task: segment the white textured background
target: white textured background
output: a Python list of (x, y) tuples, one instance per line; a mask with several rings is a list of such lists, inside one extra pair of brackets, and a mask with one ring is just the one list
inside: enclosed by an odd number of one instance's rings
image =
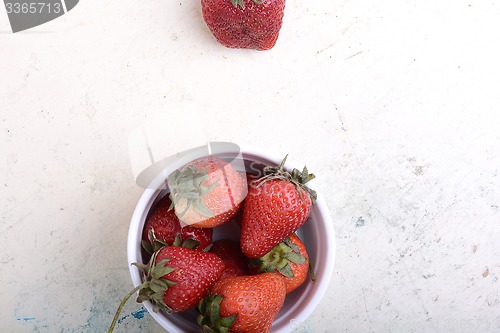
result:
[[(129, 219), (142, 190), (135, 183), (128, 138), (142, 123), (163, 118), (165, 135), (181, 128), (180, 141), (194, 136), (260, 146), (290, 155), (289, 161), (299, 167), (305, 163), (317, 176), (317, 184), (330, 208), (337, 236), (336, 268), (330, 288), (312, 317), (298, 328), (296, 332), (498, 332), (500, 328), (500, 34), (500, 5), (494, 1), (471, 0), (347, 1), (288, 1), (282, 30), (276, 48), (265, 52), (225, 49), (214, 41), (201, 17), (199, 1), (107, 1), (85, 0), (63, 17), (23, 33), (11, 34), (5, 11), (0, 7), (0, 307), (0, 327), (3, 332), (104, 332), (122, 295), (132, 287), (126, 262), (126, 239)], [(116, 332), (163, 332), (160, 326), (132, 301), (126, 307)], [(184, 111), (198, 114), (188, 121), (177, 116)]]

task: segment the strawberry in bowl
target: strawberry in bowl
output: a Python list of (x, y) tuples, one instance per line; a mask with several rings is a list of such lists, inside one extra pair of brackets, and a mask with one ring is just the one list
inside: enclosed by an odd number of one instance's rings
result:
[[(306, 170), (296, 171), (275, 155), (250, 147), (240, 147), (236, 158), (233, 150), (222, 147), (204, 155), (194, 149), (193, 157), (190, 161), (169, 165), (153, 184), (146, 189), (138, 202), (130, 223), (128, 243), (128, 260), (130, 264), (148, 262), (141, 245), (146, 223), (162, 198), (177, 195), (164, 183), (170, 175), (190, 169), (191, 175), (216, 170), (228, 170), (227, 165), (232, 165), (244, 183), (243, 199), (231, 188), (232, 203), (219, 210), (209, 201), (203, 201), (204, 196), (214, 192), (215, 184), (225, 184), (229, 179), (222, 177), (203, 176), (187, 177), (189, 189), (193, 183), (200, 187), (196, 192), (199, 196), (187, 196), (192, 200), (201, 200), (196, 204), (183, 204), (170, 210), (182, 221), (183, 212), (199, 217), (184, 222), (185, 225), (202, 230), (208, 229), (213, 231), (213, 247), (197, 248), (196, 252), (211, 254), (217, 256), (224, 266), (219, 276), (206, 285), (206, 293), (197, 307), (178, 312), (155, 306), (155, 300), (144, 300), (143, 305), (157, 322), (170, 333), (185, 333), (211, 331), (232, 332), (247, 331), (258, 324), (242, 314), (231, 323), (232, 316), (238, 316), (233, 310), (237, 293), (232, 292), (235, 285), (264, 294), (260, 281), (262, 275), (273, 277), (268, 279), (277, 287), (268, 298), (276, 301), (269, 305), (268, 317), (262, 317), (260, 331), (274, 333), (287, 333), (292, 331), (313, 312), (328, 287), (333, 268), (335, 249), (335, 238), (331, 218), (324, 200), (314, 186), (311, 175)], [(262, 222), (261, 215), (281, 221), (280, 214), (271, 214), (267, 211), (258, 212), (257, 209), (273, 210), (277, 207), (269, 204), (255, 206), (246, 204), (251, 201), (250, 195), (257, 197), (253, 185), (261, 190), (268, 204), (269, 195), (266, 184), (270, 184), (278, 197), (280, 188), (285, 188), (290, 212), (303, 212), (283, 234), (273, 238), (272, 243), (254, 253), (253, 245), (242, 236), (252, 223), (264, 233), (272, 232)], [(136, 288), (147, 281), (147, 268), (140, 265), (130, 265), (131, 280)], [(222, 306), (218, 318), (207, 316), (206, 309), (220, 301)], [(289, 183), (282, 183), (280, 177), (268, 176), (271, 170), (281, 175), (286, 173), (293, 174), (296, 179)], [(309, 268), (314, 271), (316, 279), (306, 277)], [(219, 219), (218, 214), (223, 216), (211, 227), (202, 224)], [(237, 175), (231, 170), (222, 172), (228, 175)], [(202, 166), (192, 161), (204, 161)], [(200, 203), (205, 206), (200, 209), (195, 209)], [(255, 242), (255, 248), (260, 247), (261, 243)], [(256, 216), (256, 221), (250, 221), (252, 216)], [(176, 181), (174, 187), (183, 182)], [(210, 167), (219, 163), (220, 167)], [(318, 197), (314, 201), (315, 191)]]
[(286, 156), (278, 167), (267, 166), (264, 170), (264, 176), (250, 183), (248, 194), (244, 206), (241, 227), (241, 249), (248, 258), (256, 258), (264, 255), (303, 225), (309, 217), (313, 203), (316, 199), (317, 195), (315, 191), (307, 187), (306, 183), (314, 178), (314, 174), (309, 174), (305, 166), (302, 172), (294, 169), (290, 172), (284, 169)]
[(221, 159), (211, 156), (197, 159), (189, 163), (180, 170), (176, 170), (168, 176), (168, 185), (173, 208), (181, 223), (198, 228), (211, 228), (231, 221), (238, 211), (247, 192), (246, 178), (241, 174), (229, 163)]

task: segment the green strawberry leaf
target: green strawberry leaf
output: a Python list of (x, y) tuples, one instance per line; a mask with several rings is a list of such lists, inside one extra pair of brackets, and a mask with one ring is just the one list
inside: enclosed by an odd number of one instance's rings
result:
[[(207, 186), (202, 186), (209, 178), (207, 169), (199, 171), (196, 166), (188, 165), (181, 170), (176, 170), (170, 174), (167, 180), (170, 191), (170, 196), (172, 203), (169, 209), (175, 208), (182, 200), (186, 201), (183, 211), (179, 213), (179, 209), (175, 209), (179, 218), (182, 218), (187, 212), (191, 208), (203, 215), (209, 217), (216, 216), (203, 204), (202, 199), (216, 188), (219, 185), (217, 181)], [(244, 0), (235, 0), (239, 2)]]
[(290, 278), (295, 277), (292, 269), (290, 263), (301, 264), (305, 263), (307, 259), (300, 251), (300, 247), (291, 241), (290, 237), (286, 237), (284, 241), (275, 246), (274, 248), (262, 257), (253, 259), (249, 262), (251, 267), (258, 267), (258, 272), (260, 273), (278, 271), (283, 275)]
[(167, 286), (166, 285), (161, 283), (161, 280), (157, 279), (159, 280), (154, 279), (156, 280), (152, 280), (149, 286), (154, 293), (158, 293), (163, 291), (165, 290)]
[(208, 309), (208, 313), (210, 320), (212, 323), (216, 323), (219, 319), (220, 309), (220, 302), (221, 304), (223, 298), (221, 297), (214, 297), (212, 302), (209, 305)]
[(152, 275), (153, 279), (159, 279), (168, 274), (174, 271), (176, 269), (166, 266), (162, 266), (164, 267), (157, 267), (152, 271)]
[[(153, 306), (153, 311), (157, 312), (163, 310), (169, 313), (173, 310), (165, 302), (163, 298), (167, 289), (177, 283), (166, 279), (162, 279), (163, 276), (175, 270), (174, 268), (166, 266), (170, 259), (164, 259), (156, 263), (157, 256), (160, 250), (154, 252), (149, 260), (148, 264), (138, 263), (131, 263), (135, 266), (142, 270), (143, 270), (142, 277), (143, 282), (128, 293), (122, 300), (116, 312), (110, 327), (108, 333), (112, 332), (119, 318), (119, 315), (128, 299), (134, 294), (138, 292), (136, 300), (139, 303), (150, 301)], [(152, 237), (154, 238), (154, 232), (151, 232)]]
[(187, 248), (193, 249), (197, 248), (200, 244), (201, 243), (197, 240), (193, 238), (189, 238), (183, 241), (185, 242), (182, 243), (182, 247)]
[[(191, 207), (192, 201), (188, 201), (187, 205), (186, 206), (183, 211), (179, 214), (176, 214), (179, 216), (177, 217), (182, 218), (186, 213), (189, 209)], [(175, 212), (177, 213), (177, 211)]]
[(284, 241), (283, 241), (290, 249), (290, 251), (293, 251), (297, 253), (300, 253), (300, 249), (298, 245), (294, 244), (291, 240), (290, 237), (286, 237)]
[(184, 192), (183, 195), (184, 198), (188, 200), (197, 200), (201, 197), (199, 193), (195, 192)]
[[(245, 7), (244, 0), (231, 0), (231, 4), (232, 3), (234, 7), (236, 7), (240, 6), (242, 8), (240, 9), (245, 9)], [(256, 5), (260, 5), (262, 4), (264, 0), (252, 0)]]
[[(203, 333), (216, 333), (215, 331), (206, 325), (203, 325), (202, 328)], [(200, 315), (202, 319), (204, 318), (202, 317), (204, 316)], [(200, 325), (201, 327), (201, 324)]]
[(295, 277), (294, 276), (294, 274), (291, 268), (289, 263), (286, 264), (286, 265), (278, 269), (279, 272), (286, 277), (291, 278)]
[(139, 263), (135, 263), (135, 262), (130, 265), (133, 265), (146, 272), (147, 271), (150, 269), (150, 266), (145, 264)]
[(313, 266), (312, 267), (312, 263), (310, 259), (309, 262), (309, 268), (310, 278), (312, 282), (315, 282), (316, 281), (316, 277)]
[(181, 247), (182, 245), (182, 238), (180, 233), (177, 233), (174, 239), (173, 246)]
[(200, 314), (197, 318), (198, 325), (201, 327), (204, 333), (230, 333), (230, 327), (233, 325), (237, 318), (237, 314), (221, 318), (220, 315), (220, 309), (221, 303), (224, 298), (224, 296), (217, 294), (213, 294), (206, 297), (199, 303), (198, 308)]
[(285, 258), (292, 262), (296, 264), (302, 264), (306, 262), (306, 258), (304, 256), (294, 252), (290, 252), (285, 255)]
[(179, 283), (177, 282), (176, 282), (168, 280), (164, 280), (169, 288), (170, 287), (171, 287)]
[(205, 252), (207, 252), (213, 247), (213, 243), (208, 245), (201, 251)]
[(233, 325), (236, 320), (238, 316), (237, 314), (235, 315), (224, 317), (220, 319), (221, 323), (221, 327), (222, 326), (228, 330)]
[(142, 246), (147, 253), (151, 254), (155, 251), (153, 251), (153, 247), (150, 242), (143, 240), (142, 239), (141, 244)]
[(207, 217), (213, 217), (215, 216), (213, 212), (211, 211), (204, 205), (202, 200), (200, 199), (199, 199), (192, 202), (194, 209), (199, 213)]
[(142, 294), (140, 293), (137, 298), (136, 301), (138, 303), (143, 303), (145, 301), (149, 300), (149, 295)]
[(192, 175), (196, 177), (193, 180), (193, 185), (196, 187), (201, 187), (201, 184), (205, 182), (208, 178), (208, 174), (202, 174), (198, 176)]
[(245, 9), (245, 7), (244, 0), (231, 0), (231, 2), (234, 7), (238, 7), (238, 5), (241, 9)]
[(317, 193), (305, 185), (309, 181), (315, 178), (315, 174), (310, 174), (305, 166), (302, 172), (295, 168), (290, 172), (284, 169), (284, 166), (288, 155), (286, 155), (279, 166), (266, 166), (263, 171), (265, 175), (257, 180), (257, 187), (270, 180), (277, 179), (284, 180), (290, 182), (295, 185), (300, 198), (304, 201), (303, 194), (304, 190), (309, 196), (313, 204), (317, 199)]

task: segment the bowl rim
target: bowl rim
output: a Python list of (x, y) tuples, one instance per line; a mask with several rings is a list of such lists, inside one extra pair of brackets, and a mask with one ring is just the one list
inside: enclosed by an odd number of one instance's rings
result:
[[(138, 286), (142, 283), (140, 271), (137, 267), (130, 264), (138, 261), (141, 251), (140, 244), (137, 240), (149, 211), (155, 199), (165, 187), (164, 185), (166, 177), (173, 171), (181, 167), (190, 161), (200, 157), (206, 156), (206, 148), (202, 147), (198, 150), (194, 149), (192, 153), (186, 158), (174, 161), (163, 169), (141, 196), (137, 204), (131, 219), (128, 232), (127, 245), (127, 258), (129, 266), (129, 271), (134, 287)], [(285, 333), (290, 332), (290, 328), (295, 329), (312, 314), (325, 294), (330, 284), (332, 278), (335, 261), (336, 251), (336, 239), (331, 216), (327, 204), (315, 185), (314, 180), (307, 184), (310, 188), (318, 192), (318, 197), (313, 207), (323, 219), (322, 227), (325, 229), (326, 239), (326, 250), (321, 252), (325, 257), (323, 269), (324, 273), (320, 281), (315, 282), (316, 289), (313, 295), (295, 318), (291, 319), (289, 324), (284, 327), (271, 329), (270, 333)], [(278, 165), (282, 161), (277, 159), (278, 154), (268, 149), (258, 148), (250, 145), (238, 145), (240, 149), (239, 153), (242, 155), (252, 155), (270, 161)], [(144, 302), (143, 305), (154, 319), (165, 329), (173, 333), (186, 333), (179, 330), (178, 326), (159, 312), (155, 313), (150, 302)], [(288, 161), (284, 167), (290, 168)]]

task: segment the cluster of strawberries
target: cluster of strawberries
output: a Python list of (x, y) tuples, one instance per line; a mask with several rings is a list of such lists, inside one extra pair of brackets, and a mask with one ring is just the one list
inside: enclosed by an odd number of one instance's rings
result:
[[(151, 301), (154, 311), (179, 312), (195, 308), (199, 311), (198, 323), (202, 332), (265, 333), (269, 331), (273, 322), (284, 303), (286, 295), (301, 285), (306, 279), (311, 266), (305, 245), (294, 232), (308, 220), (316, 195), (314, 191), (304, 185), (315, 176), (305, 168), (301, 171), (294, 169), (290, 172), (284, 169), (285, 158), (280, 166), (265, 167), (261, 177), (237, 171), (229, 162), (213, 157), (205, 157), (191, 162), (168, 177), (169, 194), (158, 201), (143, 227), (142, 246), (150, 256), (148, 264), (135, 263), (143, 272), (143, 283), (130, 292), (122, 302), (109, 331), (113, 329), (122, 306), (130, 296), (138, 292), (137, 302)], [(212, 242), (213, 229), (225, 223), (238, 223), (240, 227), (239, 242), (227, 238)]]

